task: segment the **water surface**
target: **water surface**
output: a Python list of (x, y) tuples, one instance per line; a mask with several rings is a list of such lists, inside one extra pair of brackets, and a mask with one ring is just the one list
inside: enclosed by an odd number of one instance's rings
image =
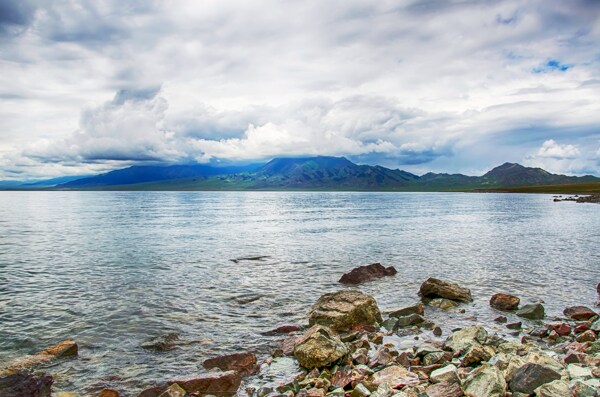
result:
[[(161, 380), (186, 377), (204, 372), (201, 360), (216, 354), (245, 350), (266, 354), (277, 340), (260, 334), (282, 323), (305, 323), (308, 309), (321, 294), (343, 288), (337, 282), (341, 274), (358, 265), (375, 262), (395, 266), (399, 274), (359, 287), (376, 297), (382, 310), (391, 310), (416, 302), (419, 283), (430, 276), (452, 279), (471, 288), (476, 302), (464, 306), (471, 321), (479, 321), (502, 332), (492, 320), (499, 314), (488, 307), (489, 295), (501, 291), (514, 293), (525, 301), (544, 300), (548, 315), (558, 316), (566, 305), (595, 305), (595, 286), (600, 280), (600, 206), (567, 202), (553, 203), (549, 195), (424, 193), (154, 192), (0, 192), (0, 363), (35, 352), (64, 339), (73, 338), (80, 344), (80, 358), (56, 363), (48, 369), (56, 376), (56, 389), (90, 393), (107, 386), (138, 391)], [(139, 347), (148, 338), (171, 332), (192, 343), (161, 354)], [(455, 326), (465, 325), (464, 316), (428, 310), (427, 316), (437, 321), (446, 333)], [(262, 260), (232, 262), (236, 257), (265, 256)]]

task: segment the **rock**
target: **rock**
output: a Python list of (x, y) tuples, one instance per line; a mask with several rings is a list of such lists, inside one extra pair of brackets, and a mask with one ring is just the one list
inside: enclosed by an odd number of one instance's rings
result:
[(377, 323), (382, 323), (382, 318), (377, 303), (373, 297), (356, 290), (344, 290), (336, 292), (325, 294), (314, 304), (310, 313), (309, 322), (311, 326), (317, 324), (329, 327), (336, 331), (346, 331), (351, 329), (353, 325), (366, 324), (371, 325)]
[(392, 330), (396, 328), (396, 325), (398, 321), (397, 318), (391, 317), (381, 323), (382, 327), (383, 327), (388, 330)]
[(490, 360), (494, 354), (494, 350), (489, 347), (478, 344), (473, 344), (467, 351), (461, 362), (461, 366), (465, 367), (469, 366)]
[(18, 373), (30, 368), (39, 364), (51, 362), (60, 358), (77, 356), (78, 352), (78, 346), (73, 340), (66, 340), (56, 345), (50, 347), (32, 356), (25, 356), (12, 361), (5, 365), (0, 367), (0, 377)]
[(542, 365), (533, 363), (528, 363), (517, 369), (509, 383), (509, 387), (512, 392), (517, 392), (529, 394), (533, 393), (535, 389), (545, 384), (561, 378), (560, 374), (552, 369)]
[(66, 392), (62, 391), (64, 392), (58, 392), (54, 394), (54, 397), (79, 397), (79, 395), (73, 392)]
[(426, 392), (428, 397), (460, 397), (464, 396), (463, 390), (461, 388), (459, 383), (454, 383), (443, 382), (427, 387)]
[(167, 389), (169, 385), (167, 384), (160, 386), (156, 386), (146, 389), (139, 394), (138, 397), (158, 397)]
[(572, 394), (569, 388), (569, 384), (565, 381), (561, 380), (556, 380), (549, 383), (547, 383), (535, 389), (535, 395), (538, 397), (572, 397)]
[(545, 309), (541, 303), (537, 303), (533, 304), (528, 304), (521, 307), (516, 313), (516, 315), (524, 318), (532, 320), (536, 320), (543, 319), (545, 315)]
[(422, 303), (417, 303), (417, 304), (410, 306), (394, 311), (389, 314), (390, 317), (400, 317), (407, 316), (413, 314), (424, 315), (424, 307)]
[(452, 383), (459, 383), (459, 380), (457, 372), (457, 368), (454, 364), (450, 364), (446, 366), (435, 370), (431, 372), (430, 376), (430, 380), (434, 383), (439, 383), (443, 382)]
[(105, 388), (99, 393), (98, 397), (120, 397), (120, 395), (118, 391), (113, 389)]
[(494, 319), (495, 322), (500, 323), (507, 323), (507, 317), (503, 316), (499, 316)]
[(176, 345), (179, 340), (179, 336), (175, 333), (167, 333), (169, 334), (162, 335), (146, 342), (142, 343), (141, 347), (145, 349), (160, 351), (167, 351), (173, 349)]
[(438, 298), (444, 298), (457, 301), (471, 302), (474, 299), (472, 299), (470, 290), (462, 287), (455, 283), (434, 278), (430, 278), (421, 284), (419, 293), (421, 297)]
[(418, 325), (423, 323), (426, 321), (425, 318), (420, 315), (416, 314), (411, 314), (411, 315), (400, 317), (397, 318), (397, 321), (395, 325), (395, 329), (409, 327), (409, 326)]
[(324, 367), (329, 365), (338, 360), (347, 354), (348, 350), (345, 344), (340, 340), (335, 332), (326, 326), (315, 325), (306, 332), (298, 341), (294, 349), (294, 354), (301, 366), (310, 369)]
[(367, 397), (371, 395), (371, 393), (362, 383), (358, 383), (354, 389), (351, 394), (351, 397)]
[(463, 352), (475, 344), (483, 344), (486, 340), (487, 336), (487, 332), (482, 326), (470, 326), (453, 332), (446, 340), (444, 346), (456, 352)]
[(501, 293), (497, 293), (492, 296), (489, 303), (492, 307), (499, 310), (508, 311), (517, 310), (520, 300), (518, 297), (507, 294)]
[(454, 307), (458, 306), (458, 303), (455, 301), (443, 298), (436, 298), (429, 301), (428, 304), (429, 305), (433, 307), (436, 307), (443, 310), (447, 310)]
[(23, 371), (0, 377), (0, 397), (14, 397), (18, 396), (35, 397), (51, 397), (51, 387), (54, 381), (53, 377), (48, 374), (34, 374), (30, 372)]
[(592, 377), (592, 375), (591, 368), (580, 366), (582, 365), (574, 364), (568, 364), (567, 369), (568, 374), (571, 379), (588, 379)]
[(419, 384), (419, 378), (417, 374), (413, 373), (402, 367), (397, 365), (394, 365), (387, 367), (380, 371), (375, 373), (370, 377), (369, 382), (370, 388), (376, 388), (383, 384), (387, 384), (392, 388), (401, 388), (405, 386), (415, 386)]
[(584, 320), (582, 321), (588, 320), (593, 317), (598, 315), (596, 313), (587, 307), (583, 306), (575, 306), (571, 307), (564, 308), (563, 314), (569, 318), (576, 320)]
[(549, 330), (553, 330), (554, 331), (561, 336), (568, 336), (571, 332), (571, 328), (568, 324), (562, 323), (555, 323), (551, 324), (548, 324), (547, 327)]
[(293, 324), (285, 324), (287, 325), (283, 325), (276, 327), (276, 328), (266, 332), (262, 333), (262, 335), (269, 336), (292, 333), (293, 332), (298, 332), (303, 330), (303, 327), (299, 325)]
[(470, 374), (463, 384), (465, 395), (469, 397), (504, 397), (506, 389), (506, 383), (499, 369), (493, 366), (482, 366), (477, 370)]
[(436, 326), (433, 330), (433, 335), (438, 337), (442, 335), (442, 329), (438, 326)]
[(240, 375), (245, 376), (257, 373), (260, 368), (257, 364), (257, 359), (254, 354), (245, 352), (246, 353), (238, 353), (227, 355), (223, 355), (205, 360), (203, 364), (205, 368), (209, 369), (218, 368), (224, 371), (234, 370), (240, 373)]
[(325, 395), (325, 391), (322, 389), (316, 388), (312, 388), (307, 390), (306, 389), (307, 397), (324, 397)]
[(591, 329), (580, 334), (576, 339), (576, 341), (580, 343), (591, 342), (596, 340), (596, 334)]
[(522, 328), (522, 322), (514, 322), (516, 323), (512, 323), (506, 324), (506, 328), (509, 329), (514, 330), (518, 330)]
[(235, 396), (241, 383), (241, 375), (235, 371), (228, 371), (226, 372), (220, 372), (210, 373), (193, 379), (169, 382), (169, 385), (176, 383), (189, 394), (193, 393), (197, 393), (202, 396), (206, 395), (221, 396)]
[(588, 385), (581, 381), (577, 380), (571, 383), (570, 389), (573, 393), (573, 396), (578, 397), (596, 397), (600, 395), (600, 394), (595, 387)]
[(332, 386), (338, 388), (343, 388), (352, 383), (356, 381), (362, 380), (364, 377), (361, 373), (354, 369), (349, 369), (347, 370), (339, 370), (332, 376), (331, 381)]
[(360, 266), (345, 274), (340, 278), (339, 282), (345, 284), (358, 284), (370, 281), (387, 276), (395, 275), (397, 273), (396, 269), (392, 266), (386, 268), (379, 263), (375, 263), (368, 265)]
[(169, 386), (163, 393), (158, 396), (161, 397), (183, 397), (186, 395), (186, 391), (182, 388), (176, 383), (174, 383)]

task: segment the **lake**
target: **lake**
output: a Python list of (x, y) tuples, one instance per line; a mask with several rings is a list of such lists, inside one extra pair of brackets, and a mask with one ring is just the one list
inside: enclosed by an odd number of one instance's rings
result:
[[(600, 280), (600, 205), (552, 202), (550, 195), (430, 193), (221, 192), (0, 192), (0, 363), (34, 352), (65, 339), (74, 339), (80, 346), (79, 359), (63, 360), (46, 368), (56, 377), (55, 390), (90, 392), (109, 386), (137, 391), (163, 380), (181, 378), (204, 372), (201, 361), (216, 354), (248, 350), (267, 355), (279, 338), (260, 334), (284, 323), (306, 323), (309, 308), (321, 294), (343, 288), (337, 281), (341, 275), (359, 265), (376, 262), (395, 267), (399, 274), (358, 287), (376, 298), (384, 312), (417, 302), (419, 284), (430, 276), (450, 279), (471, 288), (475, 301), (464, 306), (472, 322), (480, 322), (499, 333), (506, 331), (492, 320), (499, 315), (487, 303), (493, 293), (503, 291), (520, 296), (522, 302), (544, 300), (548, 316), (559, 316), (565, 306), (580, 304), (592, 307), (596, 301), (596, 285)], [(189, 343), (165, 353), (140, 348), (146, 340), (172, 332)], [(453, 327), (465, 325), (465, 316), (428, 308), (427, 315), (441, 326), (446, 336)], [(261, 256), (260, 260), (231, 259)]]

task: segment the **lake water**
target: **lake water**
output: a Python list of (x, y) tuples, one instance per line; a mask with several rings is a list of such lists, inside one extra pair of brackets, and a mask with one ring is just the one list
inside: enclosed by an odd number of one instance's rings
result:
[[(376, 262), (397, 267), (398, 275), (360, 286), (362, 290), (375, 296), (384, 312), (416, 302), (419, 284), (430, 276), (451, 279), (471, 288), (476, 301), (464, 307), (469, 318), (428, 308), (427, 315), (444, 329), (444, 333), (469, 321), (484, 322), (491, 330), (505, 331), (492, 321), (498, 314), (486, 304), (491, 294), (502, 291), (519, 295), (523, 301), (544, 300), (548, 316), (559, 316), (565, 306), (578, 304), (593, 306), (597, 298), (595, 288), (600, 279), (600, 205), (555, 202), (547, 195), (432, 193), (144, 192), (0, 192), (0, 364), (71, 337), (80, 344), (80, 358), (61, 361), (47, 368), (56, 378), (55, 389), (89, 393), (108, 386), (136, 391), (162, 380), (178, 379), (204, 372), (201, 362), (212, 355), (244, 350), (267, 354), (278, 338), (260, 334), (282, 323), (306, 323), (308, 309), (321, 294), (343, 288), (337, 281), (342, 274), (361, 264)], [(175, 331), (182, 339), (193, 342), (168, 352), (153, 352), (139, 346), (150, 338)], [(266, 256), (261, 261), (230, 261), (247, 256)]]

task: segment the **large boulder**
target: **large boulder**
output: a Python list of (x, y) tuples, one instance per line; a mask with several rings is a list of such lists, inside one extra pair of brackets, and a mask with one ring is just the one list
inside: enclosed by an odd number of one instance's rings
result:
[(294, 350), (294, 354), (300, 365), (308, 369), (317, 368), (328, 366), (334, 362), (345, 356), (348, 352), (346, 345), (341, 341), (333, 330), (327, 327), (316, 325), (311, 328), (298, 340)]
[(218, 368), (224, 371), (233, 370), (237, 371), (243, 376), (249, 375), (257, 373), (260, 368), (257, 363), (257, 359), (255, 354), (245, 352), (243, 353), (237, 353), (219, 356), (205, 360), (203, 364), (205, 368), (209, 369)]
[(192, 379), (169, 382), (169, 386), (175, 383), (177, 384), (189, 394), (195, 393), (199, 396), (211, 395), (216, 396), (235, 396), (241, 383), (241, 377), (239, 373), (235, 371), (227, 371), (225, 372), (219, 372), (211, 373)]
[(0, 377), (0, 397), (14, 397), (18, 396), (29, 397), (51, 397), (51, 387), (54, 381), (53, 376), (46, 374), (35, 374), (25, 371), (23, 371)]
[(527, 319), (534, 320), (542, 320), (545, 316), (545, 311), (544, 306), (540, 303), (536, 303), (532, 304), (528, 304), (521, 307), (516, 313), (516, 315)]
[(506, 382), (500, 370), (494, 366), (483, 366), (476, 370), (467, 378), (463, 384), (465, 395), (469, 397), (504, 397), (506, 390)]
[(529, 394), (533, 393), (535, 389), (545, 384), (561, 378), (560, 374), (552, 369), (543, 365), (532, 363), (527, 363), (521, 367), (515, 372), (510, 381), (509, 386), (510, 390), (514, 393), (520, 393)]
[(574, 320), (583, 321), (589, 320), (591, 318), (597, 315), (594, 311), (584, 306), (575, 306), (571, 307), (564, 308), (563, 314), (568, 317)]
[(517, 309), (520, 302), (520, 299), (517, 297), (512, 295), (501, 293), (497, 293), (492, 296), (489, 303), (494, 308), (500, 310), (507, 311), (511, 311)]
[(444, 346), (456, 352), (465, 352), (473, 346), (485, 343), (488, 333), (482, 326), (469, 326), (453, 332), (446, 340)]
[(469, 289), (462, 287), (455, 283), (434, 278), (430, 278), (421, 284), (419, 295), (425, 298), (443, 298), (458, 301), (469, 302), (473, 300)]
[(355, 325), (366, 324), (370, 325), (382, 322), (381, 314), (376, 301), (373, 297), (357, 290), (343, 290), (338, 292), (323, 294), (313, 306), (309, 316), (309, 321), (310, 327), (317, 324), (331, 328), (336, 331), (346, 331), (351, 329)]
[(387, 276), (395, 275), (397, 273), (396, 269), (392, 266), (386, 268), (379, 263), (374, 263), (369, 265), (360, 266), (345, 274), (340, 278), (339, 282), (345, 284), (358, 284), (366, 282)]

